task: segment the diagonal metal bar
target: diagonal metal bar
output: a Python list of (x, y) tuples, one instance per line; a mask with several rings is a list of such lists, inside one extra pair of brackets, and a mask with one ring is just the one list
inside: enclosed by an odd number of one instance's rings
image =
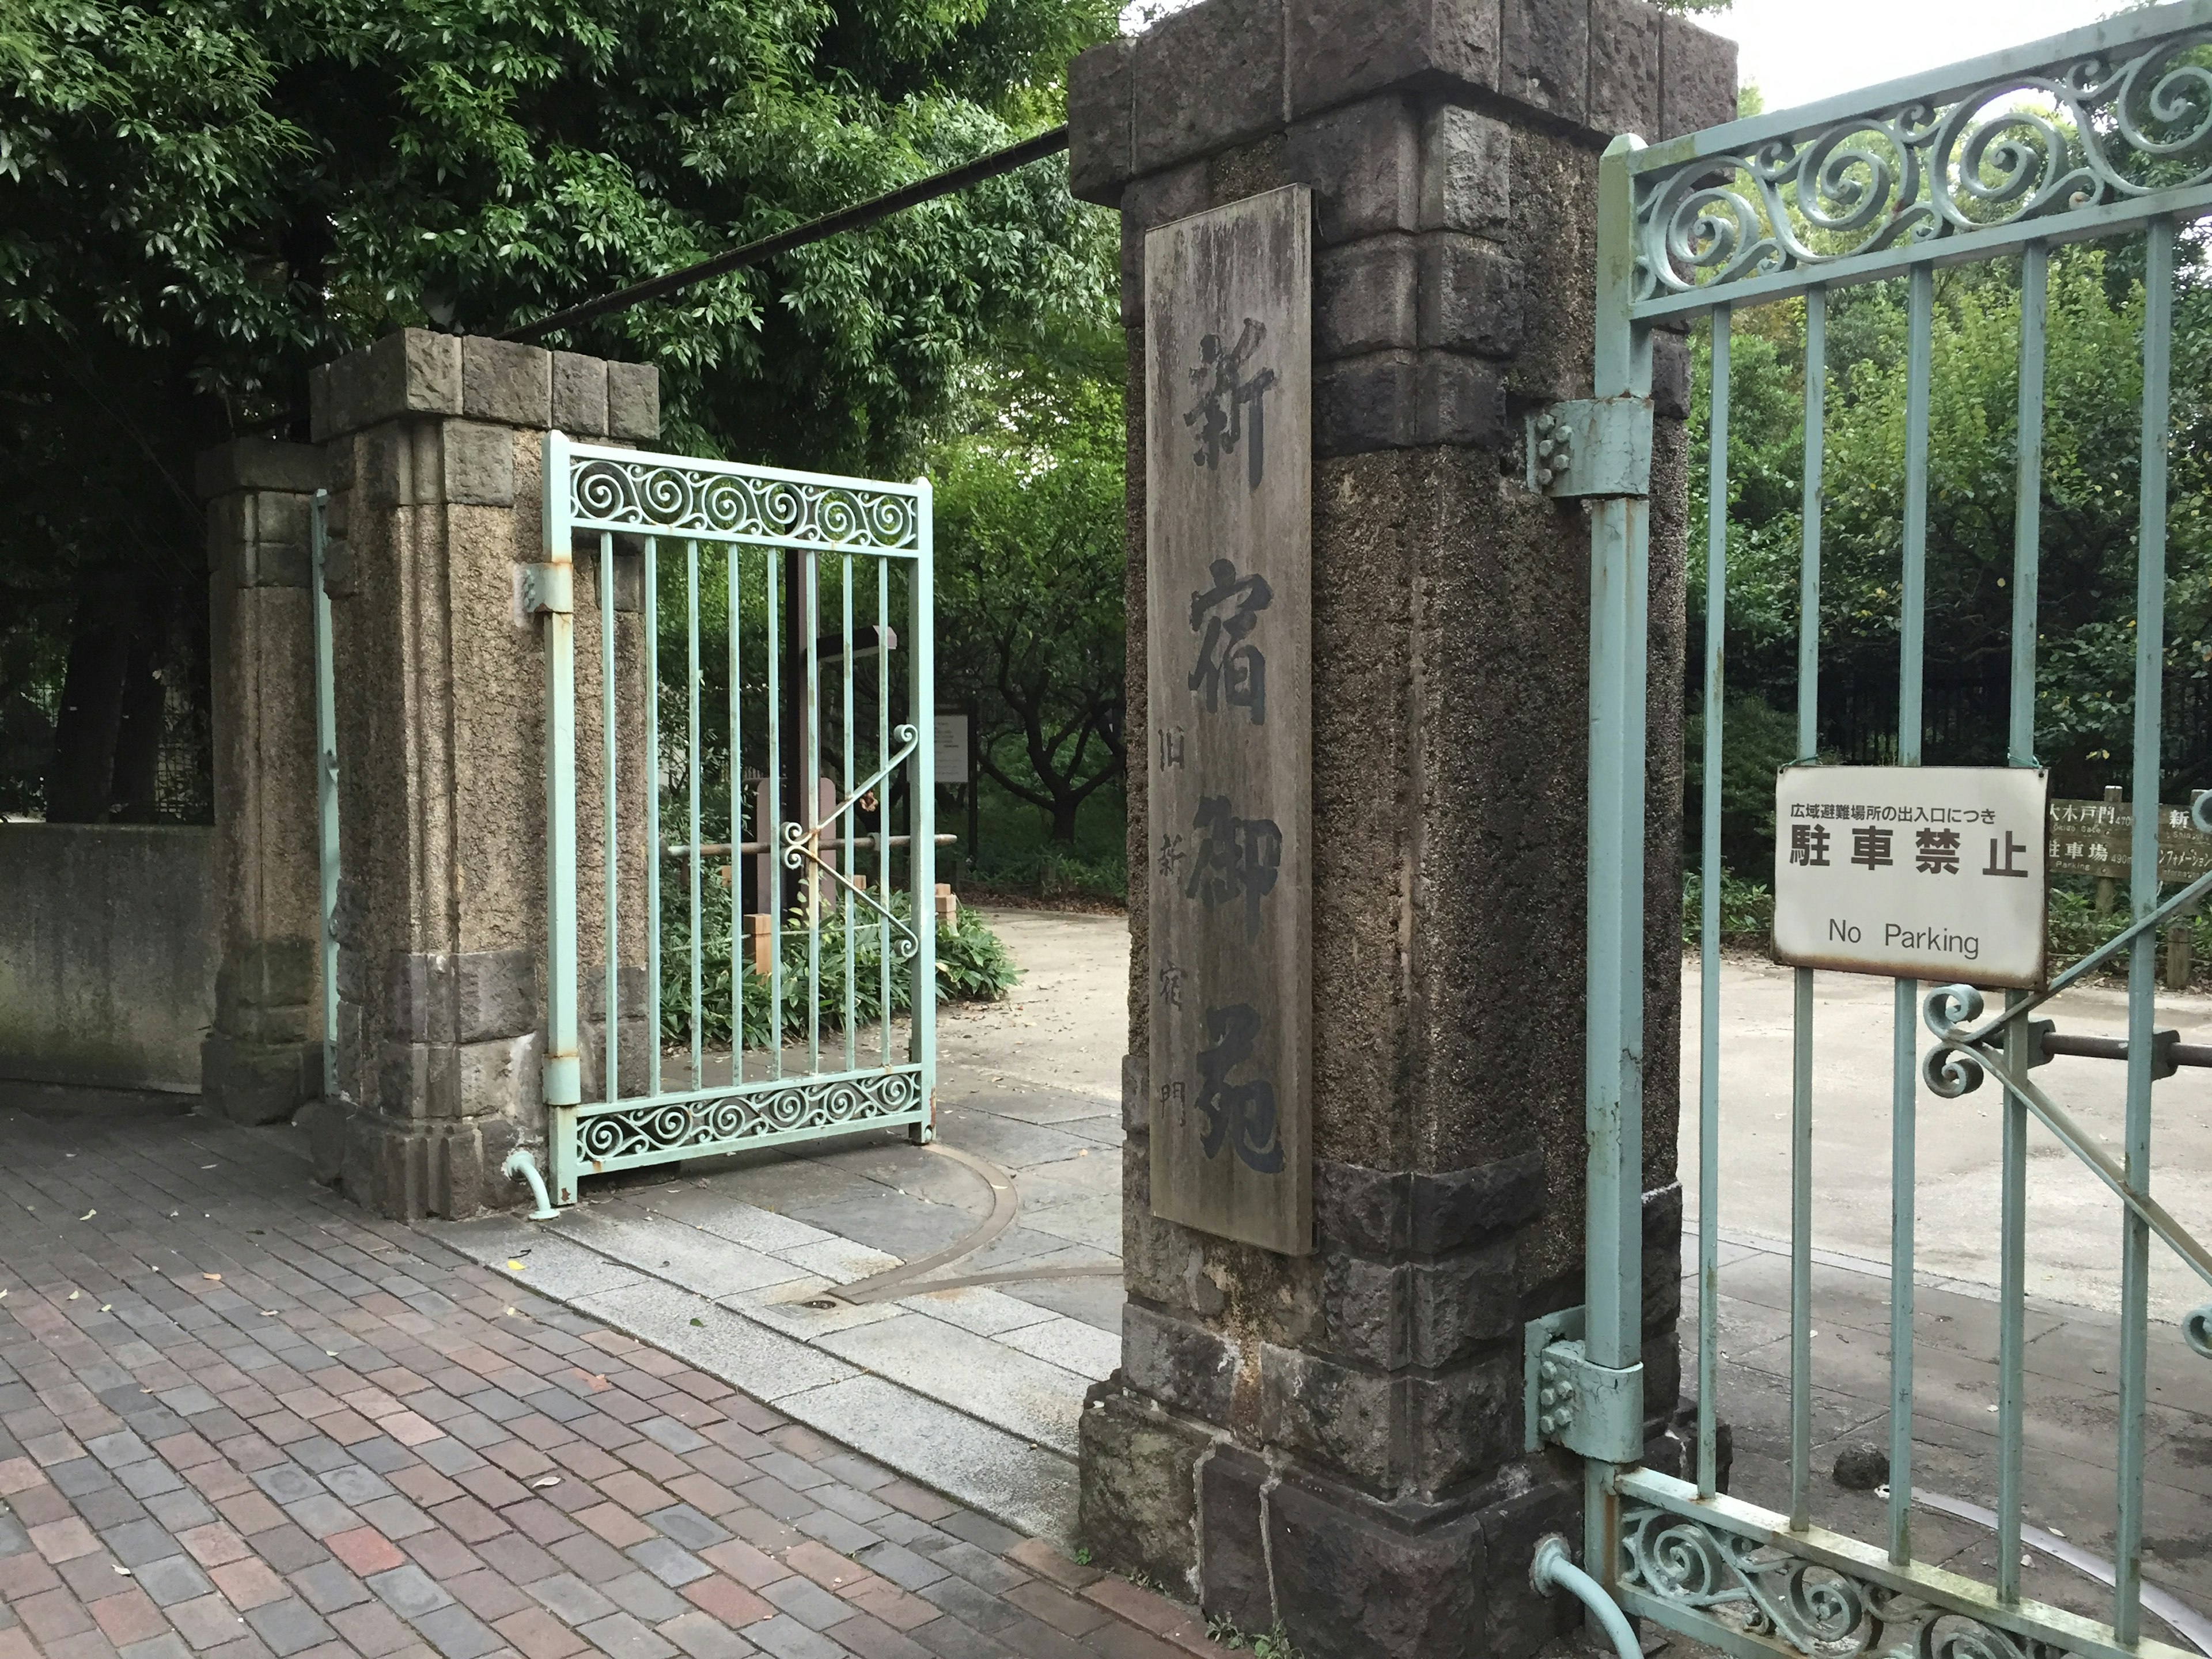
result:
[(2014, 1073), (2002, 1052), (1966, 1036), (1940, 1036), (1937, 1048), (1930, 1051), (1927, 1065), (1928, 1079), (1937, 1093), (1954, 1097), (1976, 1085), (1969, 1081), (1960, 1086), (1937, 1083), (1936, 1059), (1948, 1051), (1963, 1055), (1970, 1064), (1996, 1076), (2005, 1089), (2028, 1108), (2059, 1139), (2092, 1170), (2127, 1207), (2138, 1216), (2209, 1284), (2212, 1285), (2212, 1253), (2150, 1195), (2132, 1190), (2122, 1165), (2097, 1146), (2063, 1109), (2029, 1079)]
[[(2154, 930), (2184, 913), (2212, 891), (2212, 872), (2208, 872), (2054, 979), (2045, 991), (2007, 1007), (1971, 1034), (1958, 1038), (1953, 1047), (1979, 1048), (2012, 1023), (2047, 1003), (2129, 947), (2140, 934)], [(1931, 993), (1929, 1000), (1948, 994), (1948, 989)]]

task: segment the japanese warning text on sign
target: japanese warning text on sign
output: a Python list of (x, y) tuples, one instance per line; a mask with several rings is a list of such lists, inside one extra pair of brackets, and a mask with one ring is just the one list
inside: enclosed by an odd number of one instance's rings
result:
[(1294, 185), (1165, 227), (1147, 236), (1147, 770), (1152, 1205), (1155, 1215), (1290, 1255), (1310, 1251), (1310, 197)]
[(1799, 768), (1784, 769), (1778, 784), (1775, 957), (1786, 964), (1895, 977), (1969, 983), (1981, 987), (2034, 988), (2045, 982), (2046, 946), (2048, 774), (2037, 769), (1998, 768)]

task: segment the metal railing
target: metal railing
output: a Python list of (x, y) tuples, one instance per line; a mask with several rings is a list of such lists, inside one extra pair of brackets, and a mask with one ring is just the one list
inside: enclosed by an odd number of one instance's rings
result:
[[(1693, 1480), (1643, 1469), (1624, 1444), (1589, 1458), (1586, 1562), (1627, 1610), (1741, 1656), (1943, 1650), (2014, 1659), (2178, 1652), (2142, 1635), (2149, 1249), (2154, 1235), (2210, 1283), (2212, 1256), (2152, 1197), (2154, 1083), (2172, 1071), (2172, 1042), (2154, 1032), (2156, 927), (2212, 887), (2212, 876), (2161, 903), (2154, 810), (2135, 813), (2131, 928), (2095, 957), (1984, 1021), (1978, 993), (1898, 981), (1892, 1023), (1889, 1458), (1887, 1537), (1865, 1543), (1811, 1522), (1814, 974), (1797, 969), (1791, 1055), (1790, 1513), (1772, 1514), (1718, 1491), (1721, 803), (1731, 322), (1735, 309), (1803, 295), (1807, 367), (1798, 720), (1801, 755), (1818, 750), (1826, 325), (1832, 289), (1899, 276), (1909, 288), (1897, 762), (1921, 763), (1935, 270), (1938, 265), (2017, 255), (2022, 301), (2008, 762), (2033, 767), (2048, 265), (2051, 247), (2082, 239), (2141, 235), (2146, 264), (2133, 781), (2137, 803), (2160, 800), (2175, 249), (2179, 226), (2212, 210), (2212, 0), (2190, 0), (1923, 76), (1651, 146), (1616, 141), (1600, 171), (1597, 399), (1649, 400), (1654, 325), (1710, 318), (1712, 366), (1705, 638), (1703, 975), (1699, 1013), (1697, 1431)], [(1589, 1019), (1589, 1252), (1581, 1362), (1601, 1381), (1630, 1376), (1641, 1354), (1642, 815), (1649, 504), (1630, 495), (1598, 501), (1593, 521)], [(2109, 1626), (2025, 1598), (2021, 1591), (2027, 1130), (2033, 1115), (2122, 1200), (2115, 1578)], [(1937, 1568), (1916, 1553), (1912, 1532), (1917, 1104), (1920, 1086), (1954, 1097), (1991, 1075), (2002, 1085), (1994, 1584)], [(2124, 1155), (2106, 1155), (2028, 1075), (2050, 1052), (2030, 1012), (2122, 951), (2129, 967)], [(2212, 1307), (2187, 1316), (2181, 1335), (2212, 1358)], [(1546, 1361), (1552, 1392), (1572, 1398), (1568, 1370)], [(1542, 1431), (1575, 1444), (1564, 1405)], [(1937, 1043), (1921, 1058), (1923, 1018)]]
[[(545, 444), (547, 562), (529, 573), (525, 598), (546, 619), (550, 933), (548, 1102), (554, 1201), (573, 1204), (580, 1176), (898, 1125), (926, 1139), (933, 1117), (935, 978), (931, 495), (926, 480), (901, 485), (583, 446), (554, 432)], [(599, 936), (596, 1098), (586, 1102), (580, 1021), (576, 680), (572, 545), (579, 537), (596, 553)], [(679, 1079), (665, 1075), (664, 865), (684, 884), (688, 986), (678, 1004), (690, 1048)], [(715, 859), (730, 886), (726, 1061), (708, 1050), (707, 884)], [(643, 1075), (624, 1075), (623, 976), (643, 966)], [(635, 557), (642, 661), (626, 667), (617, 617), (629, 558)], [(709, 705), (702, 612), (726, 635), (720, 708)], [(663, 598), (672, 588), (684, 606), (680, 678), (664, 665)], [(863, 941), (875, 954), (873, 1042), (854, 964)], [(824, 1045), (824, 930), (834, 929), (842, 963), (827, 981), (836, 1037)], [(663, 795), (680, 775), (681, 839), (665, 839)], [(747, 1013), (748, 977), (766, 981), (766, 1013)], [(755, 954), (748, 896), (767, 923), (763, 963)], [(910, 1005), (902, 1051), (891, 1010), (902, 990)], [(641, 915), (624, 915), (624, 890), (642, 891)], [(890, 832), (895, 796), (906, 807), (903, 832)], [(625, 772), (625, 742), (636, 743), (641, 765)]]

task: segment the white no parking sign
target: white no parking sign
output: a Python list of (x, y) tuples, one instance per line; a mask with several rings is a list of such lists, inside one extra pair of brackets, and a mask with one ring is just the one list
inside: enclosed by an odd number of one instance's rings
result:
[(2046, 954), (2048, 774), (2039, 769), (2007, 768), (1796, 767), (1780, 772), (1777, 792), (1774, 957), (1785, 964), (1894, 977), (1962, 982), (1992, 988), (2036, 988), (2045, 981)]

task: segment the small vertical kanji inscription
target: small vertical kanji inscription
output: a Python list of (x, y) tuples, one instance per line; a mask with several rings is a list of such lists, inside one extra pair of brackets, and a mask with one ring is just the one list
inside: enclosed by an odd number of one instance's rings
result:
[(1148, 630), (1148, 818), (1156, 855), (1149, 870), (1152, 1206), (1159, 1217), (1289, 1255), (1311, 1251), (1311, 776), (1310, 772), (1311, 197), (1292, 185), (1152, 231), (1146, 243)]

